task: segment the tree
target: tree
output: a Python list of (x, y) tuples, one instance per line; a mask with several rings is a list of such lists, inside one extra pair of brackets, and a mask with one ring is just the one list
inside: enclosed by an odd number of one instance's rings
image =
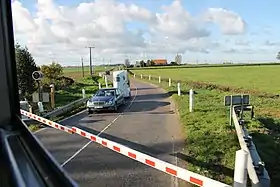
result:
[(146, 66), (151, 66), (151, 60), (149, 58), (146, 63), (148, 65)]
[(280, 60), (280, 53), (279, 51), (276, 57), (277, 60)]
[(49, 65), (43, 65), (41, 66), (41, 70), (44, 75), (44, 78), (49, 79), (47, 80), (51, 83), (54, 83), (56, 79), (57, 79), (62, 76), (63, 72), (63, 67), (58, 63), (53, 62)]
[(177, 65), (180, 65), (182, 61), (182, 55), (178, 54), (175, 56), (175, 61)]
[(142, 61), (141, 59), (140, 63), (141, 67), (145, 67), (146, 65), (146, 64), (143, 59)]
[(125, 59), (125, 60), (124, 64), (127, 68), (130, 67), (130, 60), (129, 59)]
[(27, 97), (34, 92), (36, 87), (36, 83), (34, 79), (32, 78), (32, 74), (33, 72), (38, 70), (39, 68), (36, 66), (35, 61), (30, 52), (29, 52), (27, 47), (22, 47), (18, 44), (16, 44), (15, 47), (15, 52), (17, 71), (17, 77), (19, 90), (21, 91), (21, 95), (24, 97)]

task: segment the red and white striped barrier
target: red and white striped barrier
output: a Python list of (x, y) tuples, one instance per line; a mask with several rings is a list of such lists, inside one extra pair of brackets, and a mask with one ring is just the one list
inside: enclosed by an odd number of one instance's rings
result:
[(183, 180), (202, 187), (231, 187), (228, 185), (220, 182), (195, 173), (158, 159), (148, 155), (132, 149), (120, 144), (106, 139), (85, 131), (76, 127), (69, 128), (36, 115), (25, 111), (21, 109), (21, 114), (31, 118), (52, 127), (69, 133), (75, 133), (92, 141), (100, 144), (105, 147), (139, 162), (168, 174), (174, 176)]
[(20, 110), (21, 114), (33, 119), (49, 126), (59, 130), (65, 131), (65, 132), (73, 134), (74, 133), (71, 128), (66, 127), (57, 123), (47, 119), (34, 114), (23, 110), (22, 109)]
[(112, 141), (108, 140), (87, 132), (81, 129), (72, 126), (72, 130), (76, 133), (97, 143), (101, 144), (101, 145), (110, 149), (118, 153), (126, 156), (132, 159), (159, 170), (168, 174), (179, 178), (183, 180), (202, 187), (230, 187), (229, 185), (222, 183), (187, 170), (166, 162), (142, 153), (138, 151), (132, 149), (125, 146)]

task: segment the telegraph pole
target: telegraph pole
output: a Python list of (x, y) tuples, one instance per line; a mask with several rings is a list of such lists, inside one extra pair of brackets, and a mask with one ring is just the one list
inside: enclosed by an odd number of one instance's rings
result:
[(89, 48), (90, 52), (89, 57), (90, 55), (90, 75), (92, 76), (93, 75), (92, 64), (91, 50), (92, 48), (96, 48), (92, 46), (88, 46), (85, 48)]
[(82, 75), (84, 78), (84, 68), (83, 57), (81, 57), (82, 70)]

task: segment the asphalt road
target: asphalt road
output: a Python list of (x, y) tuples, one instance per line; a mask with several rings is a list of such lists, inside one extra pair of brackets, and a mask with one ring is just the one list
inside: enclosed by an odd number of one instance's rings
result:
[[(68, 126), (76, 126), (83, 129), (106, 138), (174, 164), (181, 164), (171, 153), (181, 151), (183, 143), (179, 121), (173, 109), (167, 94), (160, 89), (146, 83), (138, 82), (132, 79), (132, 97), (125, 106), (121, 108), (119, 113), (108, 112), (89, 115), (85, 112), (79, 114), (61, 123)], [(173, 186), (184, 186), (187, 184), (176, 178), (137, 162), (101, 146), (77, 135), (72, 135), (53, 129), (48, 128), (35, 134), (43, 143), (43, 144), (80, 186), (115, 186), (131, 186), (135, 187), (146, 186), (168, 187)]]

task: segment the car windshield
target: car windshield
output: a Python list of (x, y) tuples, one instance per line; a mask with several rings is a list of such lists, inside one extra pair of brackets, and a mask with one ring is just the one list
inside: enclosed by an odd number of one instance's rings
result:
[(113, 90), (100, 90), (94, 95), (97, 96), (114, 96), (115, 94), (115, 90), (111, 89)]

